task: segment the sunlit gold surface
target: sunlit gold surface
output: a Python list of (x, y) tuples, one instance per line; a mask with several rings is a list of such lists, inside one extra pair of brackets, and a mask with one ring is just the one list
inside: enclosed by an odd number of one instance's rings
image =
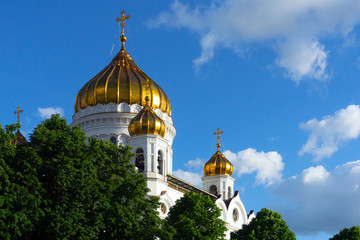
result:
[(220, 152), (220, 146), (221, 148), (220, 141), (220, 135), (223, 134), (223, 131), (220, 131), (220, 128), (218, 128), (214, 135), (217, 135), (217, 151), (211, 158), (211, 159), (206, 162), (203, 168), (204, 176), (225, 175), (232, 176), (233, 170), (234, 168), (230, 161), (228, 161), (224, 155)]
[[(118, 104), (124, 102), (130, 104), (134, 104), (136, 103), (145, 106), (144, 98), (146, 94), (144, 85), (147, 79), (149, 79), (150, 85), (149, 89), (150, 107), (154, 109), (159, 109), (170, 116), (171, 114), (170, 102), (164, 91), (141, 70), (125, 50), (125, 44), (126, 38), (123, 33), (120, 38), (122, 45), (120, 52), (116, 55), (109, 65), (107, 66), (91, 80), (84, 85), (77, 95), (75, 103), (75, 112), (76, 112), (89, 106), (94, 106), (98, 104), (106, 104), (111, 102)], [(124, 17), (124, 20), (129, 18)]]
[(132, 137), (133, 136), (144, 134), (155, 134), (160, 136), (163, 137), (165, 136), (165, 124), (163, 120), (157, 116), (155, 112), (152, 110), (148, 104), (146, 104), (142, 110), (132, 119), (128, 127), (129, 133)]
[(204, 166), (203, 168), (204, 174), (204, 176), (223, 175), (227, 175), (232, 176), (233, 170), (234, 168), (230, 161), (228, 161), (222, 153), (218, 150)]

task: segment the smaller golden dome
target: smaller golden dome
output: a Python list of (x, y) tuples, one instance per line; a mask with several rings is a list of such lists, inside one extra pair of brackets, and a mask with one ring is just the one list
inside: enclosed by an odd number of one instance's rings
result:
[(228, 160), (226, 158), (220, 151), (220, 141), (219, 143), (220, 135), (223, 133), (218, 127), (217, 132), (213, 133), (218, 136), (217, 137), (218, 141), (217, 144), (217, 151), (205, 164), (203, 168), (204, 176), (225, 175), (232, 176), (233, 170), (234, 168), (231, 162)]
[(159, 117), (156, 114), (151, 108), (148, 103), (150, 98), (146, 97), (146, 99), (145, 97), (146, 103), (144, 107), (131, 121), (128, 128), (130, 136), (134, 136), (144, 134), (154, 134), (163, 137), (165, 136), (165, 124), (163, 120)]
[(204, 176), (224, 175), (232, 176), (233, 170), (234, 168), (231, 162), (227, 160), (225, 156), (218, 150), (211, 158), (211, 159), (207, 161), (203, 168)]

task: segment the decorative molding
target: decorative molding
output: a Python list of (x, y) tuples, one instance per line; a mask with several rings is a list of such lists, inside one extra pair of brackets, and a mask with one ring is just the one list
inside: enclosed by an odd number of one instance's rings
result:
[[(144, 107), (140, 105), (136, 103), (137, 104), (128, 104), (124, 102), (123, 102), (119, 104), (112, 103), (104, 104), (98, 104), (94, 106), (89, 106), (84, 109), (82, 109), (75, 113), (74, 114), (72, 118), (73, 122), (83, 117), (94, 114), (103, 113), (113, 112), (126, 113), (138, 113)], [(163, 120), (166, 122), (170, 123), (172, 126), (173, 122), (172, 119), (168, 114), (163, 112), (159, 109), (154, 109), (155, 113)]]

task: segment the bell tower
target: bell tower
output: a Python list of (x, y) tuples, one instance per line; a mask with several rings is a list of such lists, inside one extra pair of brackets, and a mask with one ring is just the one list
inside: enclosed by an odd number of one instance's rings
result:
[(203, 168), (204, 176), (202, 179), (203, 181), (203, 186), (204, 190), (212, 194), (216, 195), (220, 195), (223, 200), (229, 199), (229, 198), (233, 197), (234, 185), (234, 178), (232, 178), (232, 174), (234, 168), (230, 161), (226, 159), (226, 157), (221, 153), (220, 148), (221, 147), (220, 142), (220, 135), (224, 133), (218, 128), (214, 135), (217, 135), (217, 151), (205, 164)]
[(145, 99), (146, 103), (144, 107), (131, 121), (128, 127), (128, 129), (130, 136), (127, 140), (127, 144), (133, 148), (136, 155), (134, 161), (135, 166), (138, 172), (143, 173), (147, 179), (148, 188), (151, 189), (150, 195), (159, 195), (166, 187), (166, 175), (172, 173), (172, 165), (171, 148), (167, 139), (164, 138), (166, 129), (165, 123), (152, 109), (149, 104), (149, 96), (148, 98), (150, 81), (148, 78), (144, 86), (147, 92)]

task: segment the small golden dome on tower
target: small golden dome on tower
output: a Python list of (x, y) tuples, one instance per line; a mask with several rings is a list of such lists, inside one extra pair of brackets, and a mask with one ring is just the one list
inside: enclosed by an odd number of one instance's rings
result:
[[(120, 52), (115, 56), (109, 65), (83, 86), (76, 96), (74, 111), (76, 112), (89, 106), (94, 106), (98, 104), (105, 104), (112, 103), (119, 104), (123, 102), (130, 104), (137, 104), (145, 106), (145, 100), (144, 102), (145, 93), (143, 85), (147, 79), (150, 79), (135, 63), (126, 51), (125, 46), (126, 39), (124, 32), (125, 20), (130, 18), (130, 16), (124, 16), (125, 11), (123, 10), (121, 18), (117, 18), (117, 22), (121, 22), (122, 30), (122, 34), (120, 38), (122, 45)], [(150, 88), (149, 103), (150, 107), (154, 109), (159, 109), (170, 116), (171, 114), (170, 102), (166, 94), (155, 82), (151, 80)]]
[(234, 168), (231, 162), (228, 160), (226, 158), (220, 151), (220, 146), (221, 146), (219, 142), (220, 136), (223, 132), (218, 128), (216, 133), (213, 134), (217, 135), (218, 140), (217, 147), (218, 148), (216, 153), (206, 162), (203, 168), (204, 176), (225, 175), (232, 176), (233, 170)]
[(163, 137), (165, 136), (165, 124), (163, 120), (159, 117), (156, 114), (151, 108), (148, 103), (149, 99), (148, 97), (145, 98), (146, 102), (146, 103), (144, 107), (131, 121), (128, 127), (129, 133), (132, 137), (133, 136), (144, 134), (154, 134)]

